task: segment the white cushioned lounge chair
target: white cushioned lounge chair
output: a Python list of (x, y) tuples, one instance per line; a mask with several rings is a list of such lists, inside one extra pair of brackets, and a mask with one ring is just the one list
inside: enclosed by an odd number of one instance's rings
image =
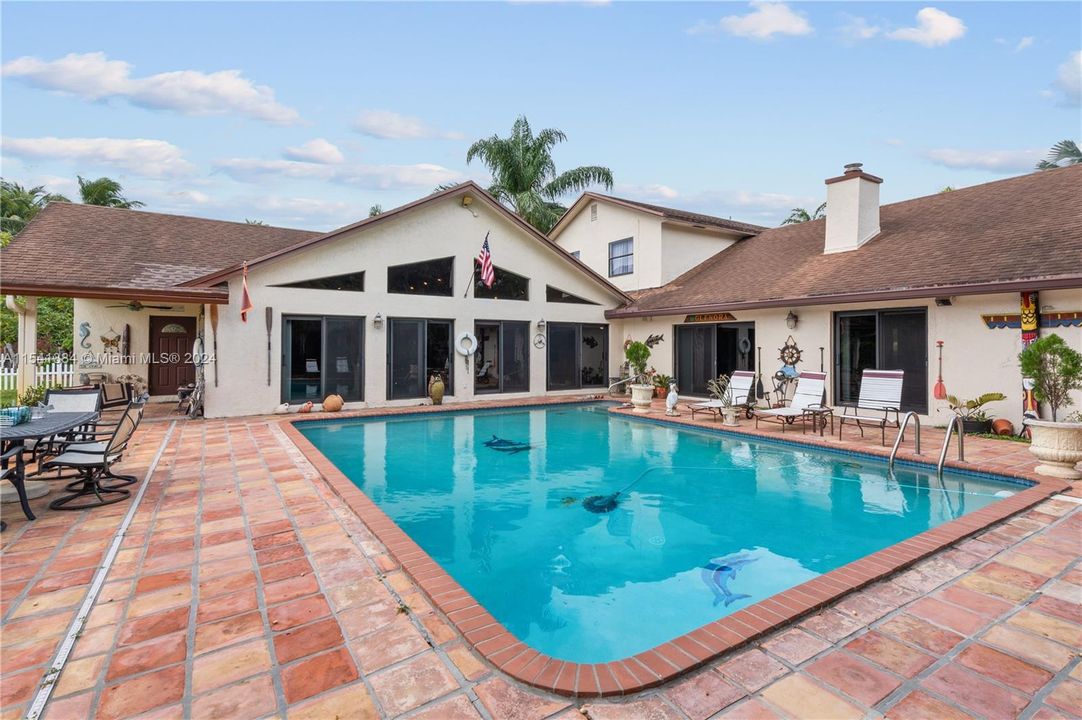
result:
[(904, 374), (902, 370), (868, 370), (863, 371), (858, 399), (855, 405), (840, 405), (839, 439), (846, 422), (855, 423), (863, 436), (863, 425), (876, 426), (881, 429), (881, 442), (885, 446), (885, 427), (889, 424), (898, 428)]
[(731, 401), (727, 403), (717, 399), (695, 403), (689, 405), (693, 417), (698, 412), (706, 412), (712, 414), (716, 419), (726, 405), (742, 409), (750, 420), (755, 402), (753, 391), (755, 373), (750, 371), (734, 371), (730, 376), (728, 391)]
[(784, 431), (786, 426), (792, 424), (798, 420), (803, 421), (807, 419), (804, 411), (811, 410), (828, 410), (824, 404), (826, 373), (821, 372), (805, 371), (798, 376), (796, 389), (792, 398), (785, 401), (787, 406), (776, 408), (754, 410), (754, 415), (757, 427), (760, 420), (772, 421), (781, 423)]

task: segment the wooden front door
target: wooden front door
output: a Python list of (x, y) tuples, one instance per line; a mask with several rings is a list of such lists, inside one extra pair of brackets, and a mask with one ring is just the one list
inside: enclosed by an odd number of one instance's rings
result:
[(196, 325), (194, 317), (172, 317), (150, 316), (150, 343), (151, 359), (148, 381), (150, 395), (175, 395), (178, 387), (186, 385), (195, 381), (195, 365), (191, 362), (193, 346), (196, 336)]

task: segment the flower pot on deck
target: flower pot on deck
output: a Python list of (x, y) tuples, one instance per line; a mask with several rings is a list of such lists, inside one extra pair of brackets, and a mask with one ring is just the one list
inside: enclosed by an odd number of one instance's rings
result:
[(1069, 423), (1027, 419), (1024, 424), (1031, 430), (1031, 439), (1030, 452), (1042, 462), (1035, 469), (1037, 473), (1069, 480), (1082, 479), (1082, 473), (1076, 467), (1082, 460), (1082, 423)]
[(650, 409), (654, 391), (654, 386), (645, 384), (630, 384), (632, 396), (632, 404), (636, 412), (646, 412)]
[(991, 432), (992, 422), (990, 419), (983, 420), (969, 419), (961, 419), (962, 431), (967, 434), (987, 434)]
[(733, 427), (739, 426), (739, 419), (740, 409), (735, 407), (728, 407), (720, 409), (723, 419), (723, 425)]

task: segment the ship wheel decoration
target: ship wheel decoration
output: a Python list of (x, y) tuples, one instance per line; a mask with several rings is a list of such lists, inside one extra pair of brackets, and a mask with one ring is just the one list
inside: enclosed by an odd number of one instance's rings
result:
[(802, 360), (802, 352), (797, 345), (793, 337), (790, 335), (783, 346), (779, 349), (779, 358), (783, 364), (791, 367), (796, 365)]

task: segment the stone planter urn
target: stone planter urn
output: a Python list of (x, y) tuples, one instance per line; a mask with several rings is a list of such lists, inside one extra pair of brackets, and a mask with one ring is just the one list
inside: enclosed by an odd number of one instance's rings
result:
[(721, 409), (721, 413), (723, 418), (723, 425), (732, 427), (736, 427), (740, 425), (739, 420), (740, 409), (735, 407), (726, 407)]
[(649, 411), (654, 394), (654, 386), (647, 384), (631, 384), (632, 402), (635, 411), (644, 413)]
[(1042, 462), (1035, 469), (1037, 473), (1069, 480), (1082, 479), (1082, 473), (1075, 466), (1082, 461), (1082, 423), (1067, 423), (1028, 419), (1024, 422), (1031, 432), (1030, 452)]

